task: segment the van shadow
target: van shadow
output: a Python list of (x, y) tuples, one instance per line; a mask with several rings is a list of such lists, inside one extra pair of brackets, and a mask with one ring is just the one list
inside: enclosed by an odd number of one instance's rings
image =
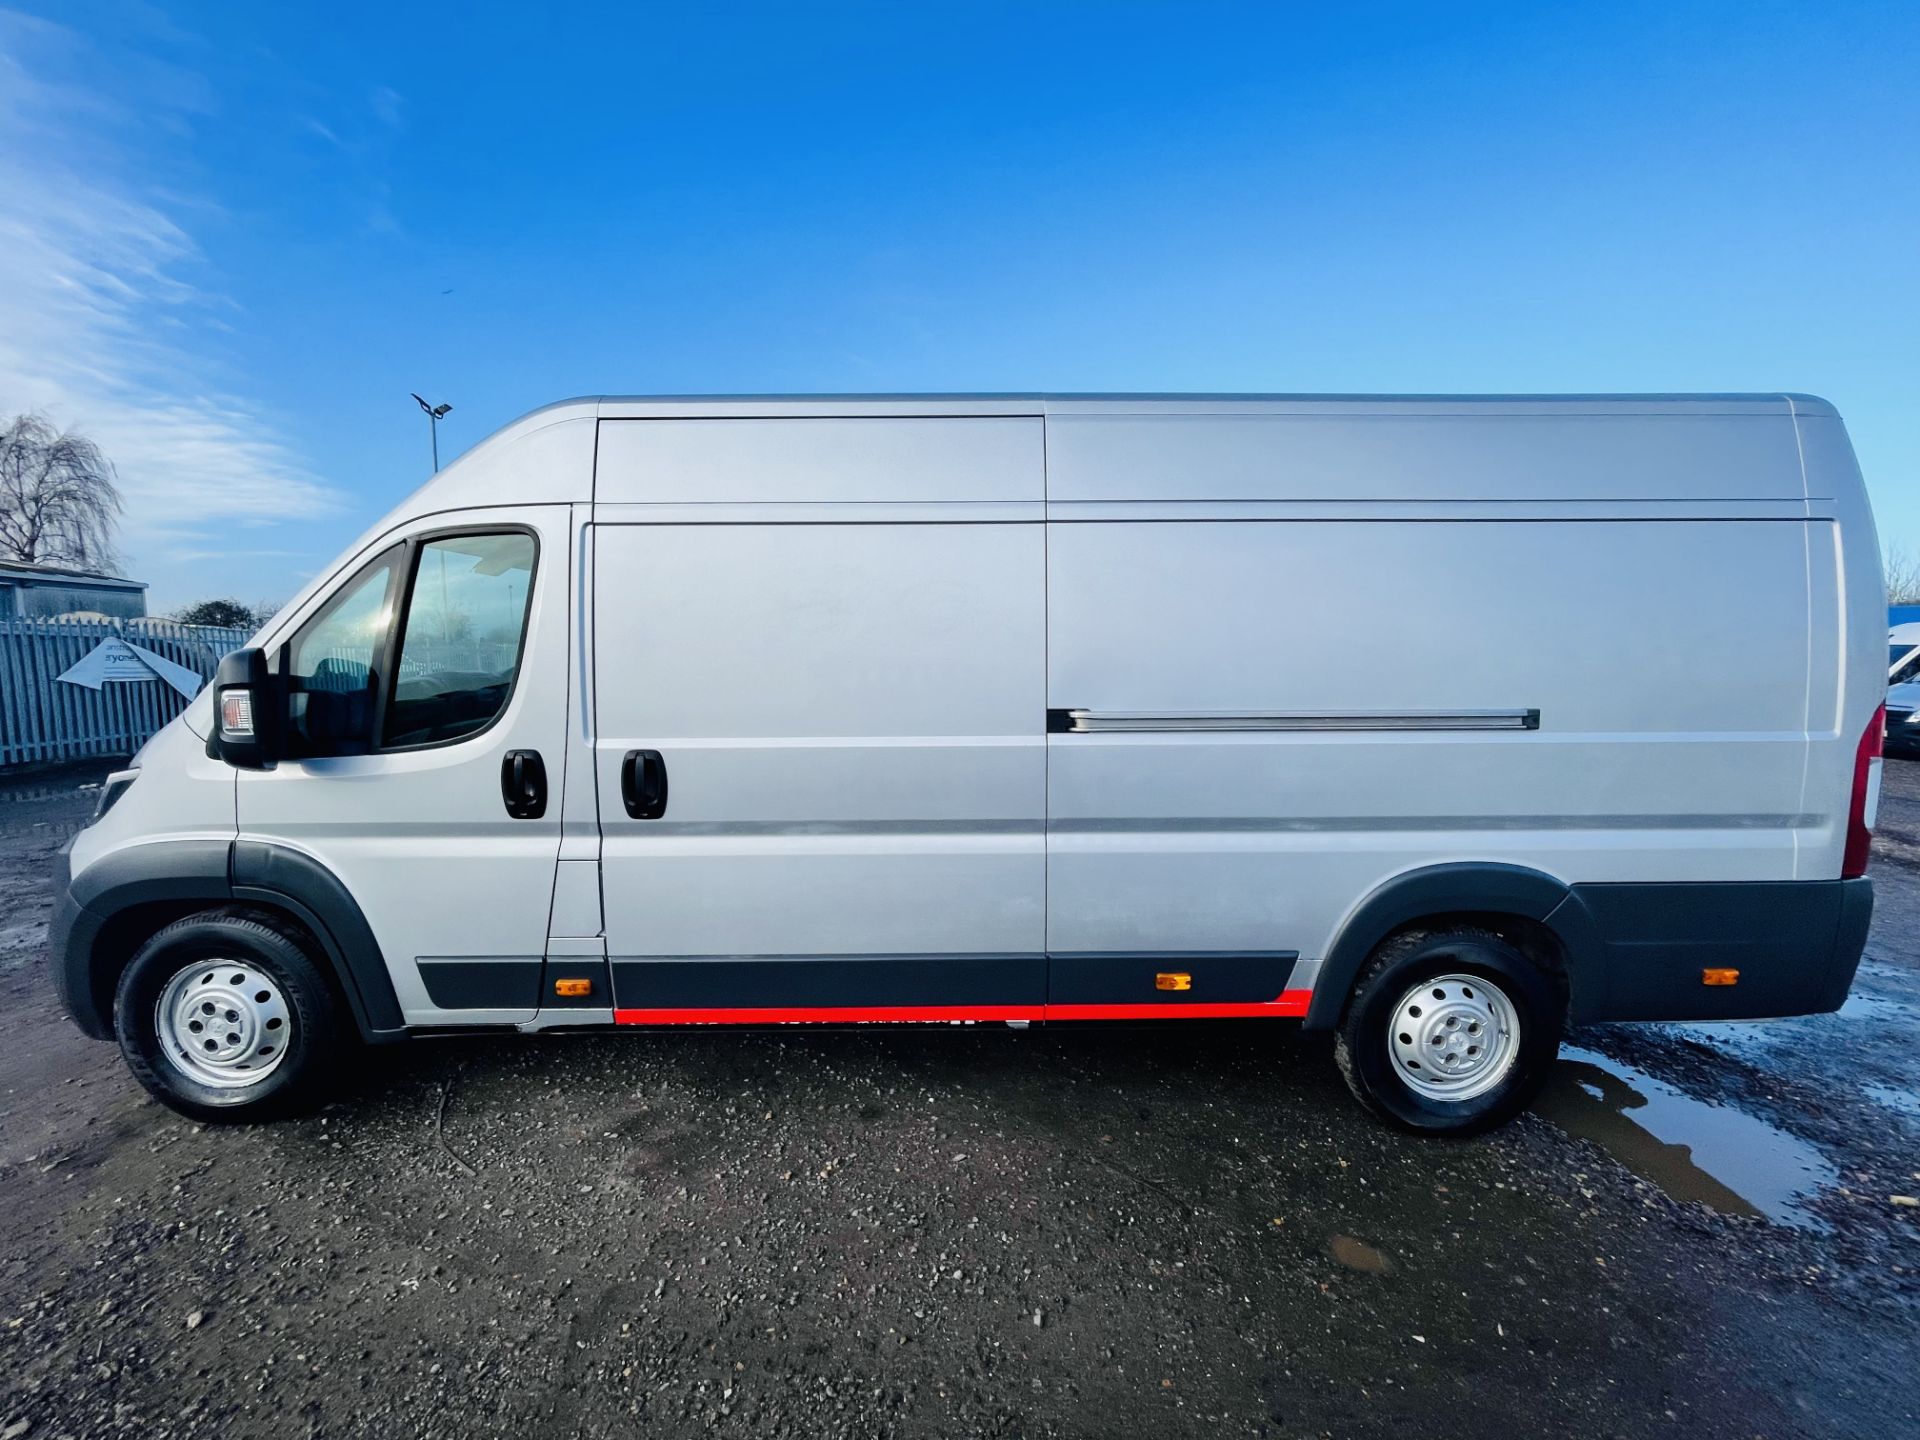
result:
[(703, 1028), (418, 1040), (372, 1051), (336, 1105), (371, 1123), (413, 1115), (442, 1090), (454, 1090), (461, 1122), (513, 1135), (542, 1096), (565, 1095), (557, 1111), (580, 1133), (641, 1136), (635, 1114), (673, 1115), (678, 1145), (692, 1145), (692, 1134), (727, 1130), (736, 1112), (778, 1116), (781, 1126), (823, 1136), (889, 1128), (910, 1116), (940, 1132), (1031, 1139), (1046, 1147), (1178, 1136), (1182, 1150), (1237, 1151), (1246, 1139), (1296, 1131), (1303, 1110), (1340, 1132), (1378, 1131), (1349, 1097), (1333, 1063), (1330, 1036), (1303, 1033), (1291, 1022), (1211, 1021), (1183, 1026), (1088, 1025), (1016, 1032), (997, 1026)]
[(530, 1070), (592, 1084), (671, 1076), (689, 1085), (754, 1082), (791, 1094), (813, 1083), (883, 1079), (890, 1083), (995, 1084), (1050, 1079), (1131, 1087), (1146, 1086), (1270, 1087), (1277, 1081), (1344, 1094), (1331, 1062), (1330, 1036), (1306, 1033), (1291, 1022), (1226, 1020), (1180, 1025), (1079, 1024), (1014, 1031), (996, 1024), (881, 1026), (670, 1027), (515, 1035), (430, 1036), (368, 1050), (343, 1098), (371, 1104), (398, 1085), (440, 1082), (455, 1066), (472, 1083), (511, 1082)]

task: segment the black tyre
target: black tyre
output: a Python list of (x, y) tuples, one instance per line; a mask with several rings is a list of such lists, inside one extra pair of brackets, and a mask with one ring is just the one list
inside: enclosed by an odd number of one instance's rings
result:
[(234, 1122), (273, 1118), (305, 1107), (325, 1095), (348, 1037), (342, 1005), (301, 938), (266, 913), (228, 908), (191, 915), (160, 930), (137, 952), (119, 979), (114, 1008), (116, 1034), (128, 1066), (149, 1092), (172, 1109), (203, 1122)]
[(1351, 1090), (1372, 1113), (1406, 1130), (1429, 1135), (1464, 1136), (1500, 1126), (1526, 1107), (1538, 1093), (1557, 1054), (1564, 1023), (1564, 1000), (1558, 980), (1503, 939), (1487, 931), (1462, 928), (1402, 934), (1384, 944), (1363, 969), (1336, 1039), (1336, 1059)]

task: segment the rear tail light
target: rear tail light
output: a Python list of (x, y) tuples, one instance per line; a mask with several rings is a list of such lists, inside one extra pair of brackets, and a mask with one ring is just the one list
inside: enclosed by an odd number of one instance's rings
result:
[(1886, 710), (1883, 703), (1874, 713), (1857, 746), (1841, 879), (1851, 879), (1863, 876), (1867, 868), (1873, 827), (1876, 821), (1881, 775)]

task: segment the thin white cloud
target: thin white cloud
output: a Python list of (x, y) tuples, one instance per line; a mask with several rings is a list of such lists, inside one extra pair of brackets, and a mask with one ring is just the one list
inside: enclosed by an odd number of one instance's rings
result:
[(373, 90), (369, 98), (370, 107), (377, 119), (390, 128), (396, 130), (404, 128), (405, 120), (404, 97), (390, 87), (380, 86)]
[(115, 152), (110, 102), (88, 88), (39, 79), (31, 59), (46, 52), (83, 52), (85, 42), (57, 25), (0, 11), (0, 285), (0, 413), (36, 409), (95, 438), (116, 462), (127, 504), (121, 547), (137, 565), (179, 560), (225, 527), (305, 520), (339, 508), (340, 498), (312, 475), (260, 413), (209, 379), (212, 368), (194, 345), (195, 336), (222, 330), (219, 312), (232, 306), (219, 296), (186, 223), (208, 211), (205, 201), (145, 191), (113, 177), (137, 167), (137, 158)]

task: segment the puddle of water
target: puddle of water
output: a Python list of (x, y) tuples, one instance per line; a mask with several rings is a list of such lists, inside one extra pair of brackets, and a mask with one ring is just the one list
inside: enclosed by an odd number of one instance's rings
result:
[(0, 818), (0, 838), (15, 838), (24, 836), (42, 838), (55, 842), (63, 841), (86, 827), (88, 820), (71, 818), (53, 821), (15, 822)]
[(0, 805), (16, 803), (41, 802), (68, 799), (80, 793), (98, 792), (102, 782), (78, 782), (67, 780), (58, 782), (36, 783), (0, 784)]
[(1800, 1038), (1799, 1022), (1794, 1020), (1771, 1020), (1751, 1022), (1674, 1022), (1664, 1027), (1695, 1040), (1717, 1044), (1736, 1051), (1766, 1051)]
[(1863, 1089), (1868, 1098), (1882, 1107), (1909, 1116), (1920, 1117), (1920, 1094), (1910, 1090), (1879, 1084), (1867, 1084)]
[(1824, 1225), (1795, 1202), (1813, 1191), (1837, 1181), (1837, 1173), (1811, 1145), (1739, 1109), (1704, 1103), (1641, 1071), (1593, 1051), (1566, 1046), (1554, 1075), (1533, 1110), (1573, 1135), (1596, 1142), (1627, 1167), (1677, 1200), (1701, 1202), (1723, 1213), (1760, 1217), (1804, 1228), (1824, 1229)]
[[(1661, 1027), (1697, 1040), (1708, 1041), (1739, 1051), (1767, 1051), (1784, 1044), (1793, 1044), (1837, 1021), (1852, 1022), (1875, 1021), (1908, 1027), (1920, 1022), (1920, 1011), (1898, 998), (1854, 989), (1837, 1012), (1811, 1016), (1749, 1021), (1711, 1022), (1677, 1022)], [(1878, 967), (1863, 964), (1862, 977), (1870, 980)]]
[(1893, 998), (1854, 990), (1843, 1003), (1837, 1015), (1844, 1019), (1883, 1018), (1889, 1019), (1912, 1013), (1910, 1007)]
[(1329, 1248), (1336, 1261), (1349, 1269), (1370, 1274), (1386, 1274), (1392, 1269), (1391, 1262), (1385, 1254), (1375, 1247), (1354, 1237), (1343, 1234), (1336, 1234), (1330, 1238)]

